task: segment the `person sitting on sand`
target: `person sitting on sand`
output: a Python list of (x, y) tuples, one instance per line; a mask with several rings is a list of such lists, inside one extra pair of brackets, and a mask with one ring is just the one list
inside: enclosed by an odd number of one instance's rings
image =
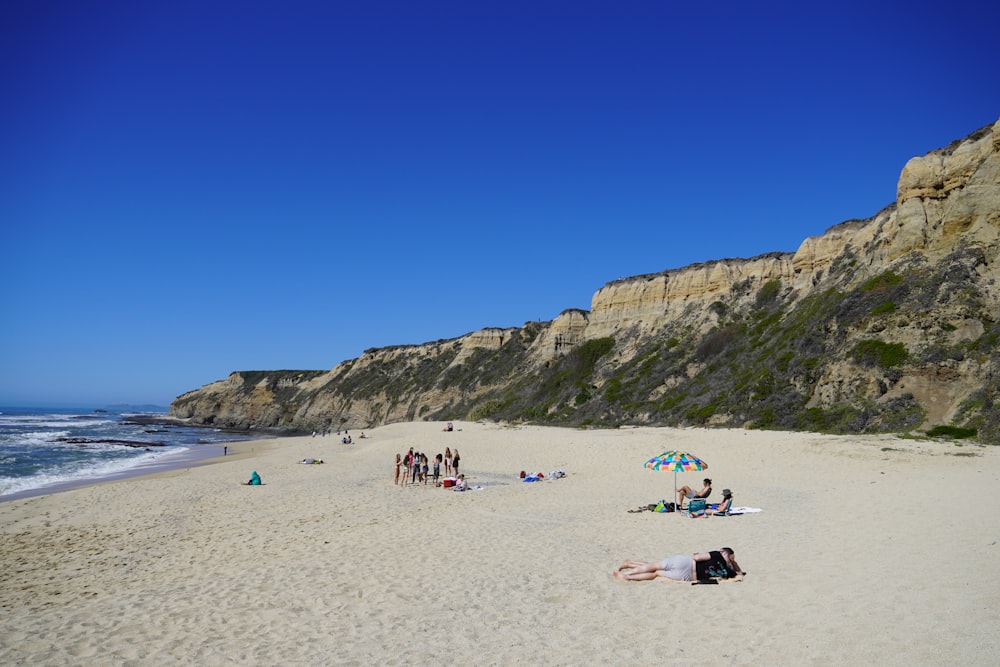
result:
[(453, 490), (457, 492), (468, 491), (468, 484), (465, 478), (464, 474), (460, 474), (458, 477)]
[(254, 470), (251, 475), (250, 480), (245, 485), (262, 485), (262, 480), (258, 473)]
[(673, 555), (661, 561), (650, 562), (627, 559), (611, 574), (617, 578), (627, 581), (650, 581), (660, 577), (672, 582), (690, 582), (694, 583), (721, 580), (741, 581), (745, 573), (735, 559), (734, 551), (726, 546), (716, 551), (700, 552), (691, 555)]
[(715, 506), (706, 510), (706, 515), (721, 515), (723, 516), (727, 514), (731, 508), (733, 500), (731, 489), (724, 489), (722, 492), (724, 501)]
[(677, 507), (680, 509), (682, 507), (684, 499), (707, 498), (712, 490), (711, 488), (712, 480), (708, 478), (703, 479), (704, 485), (703, 490), (696, 492), (690, 487), (686, 485), (682, 487), (678, 490), (678, 503)]

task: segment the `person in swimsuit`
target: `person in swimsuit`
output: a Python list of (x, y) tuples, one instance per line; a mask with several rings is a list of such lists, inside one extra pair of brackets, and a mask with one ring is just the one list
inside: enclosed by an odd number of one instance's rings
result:
[(411, 447), (409, 452), (404, 455), (403, 461), (401, 486), (405, 486), (408, 482), (413, 454), (413, 448)]
[(444, 454), (445, 476), (452, 476), (452, 456), (450, 448), (447, 446)]
[(460, 456), (457, 449), (452, 452), (452, 471), (454, 475), (458, 475), (459, 471)]
[(612, 573), (616, 578), (628, 581), (650, 581), (660, 577), (669, 581), (696, 583), (702, 581), (728, 580), (741, 581), (745, 573), (735, 559), (734, 551), (727, 546), (716, 551), (698, 552), (692, 556), (682, 555), (671, 556), (661, 561), (650, 562), (627, 559)]
[(706, 510), (706, 515), (726, 515), (732, 507), (733, 497), (730, 489), (723, 489), (723, 501), (714, 507)]

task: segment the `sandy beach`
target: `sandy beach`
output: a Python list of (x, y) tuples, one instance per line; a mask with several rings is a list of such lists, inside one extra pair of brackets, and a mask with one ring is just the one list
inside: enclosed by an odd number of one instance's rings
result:
[[(994, 573), (1000, 554), (1000, 459), (994, 447), (883, 437), (845, 437), (735, 430), (636, 428), (584, 430), (455, 422), (456, 432), (444, 433), (442, 423), (408, 423), (377, 428), (346, 446), (334, 435), (234, 443), (235, 455), (204, 465), (0, 504), (0, 663), (7, 665), (148, 665), (181, 664), (361, 665), (466, 664), (497, 665), (704, 665), (820, 664), (949, 665), (993, 662), (1000, 651), (993, 629), (1000, 620), (1000, 585)], [(674, 474), (643, 469), (646, 459), (676, 447), (708, 461), (708, 472), (677, 474), (678, 486), (713, 477), (716, 501), (725, 487), (734, 490), (735, 505), (762, 509), (742, 516), (699, 518), (628, 510), (673, 496)], [(748, 577), (714, 586), (619, 581), (610, 575), (623, 558), (652, 559), (732, 546)], [(428, 486), (398, 488), (392, 478), (394, 456), (411, 448), (434, 455), (447, 447), (460, 450), (463, 470), (475, 489), (462, 494)], [(517, 473), (565, 470), (563, 479), (524, 484)], [(243, 486), (252, 469), (261, 473), (264, 487)], [(325, 465), (297, 465), (305, 457), (324, 458)]]

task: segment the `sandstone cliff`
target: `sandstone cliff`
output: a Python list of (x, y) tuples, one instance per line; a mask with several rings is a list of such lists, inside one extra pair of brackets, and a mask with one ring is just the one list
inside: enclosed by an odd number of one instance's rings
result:
[(901, 172), (895, 202), (870, 218), (839, 223), (820, 236), (805, 239), (795, 253), (772, 253), (748, 259), (725, 259), (613, 281), (595, 292), (590, 311), (567, 310), (550, 322), (528, 322), (523, 327), (483, 329), (451, 340), (370, 350), (327, 371), (243, 371), (178, 397), (170, 407), (172, 416), (228, 426), (312, 429), (333, 426), (368, 427), (393, 421), (468, 417), (575, 424), (716, 424), (843, 431), (907, 430), (952, 423), (978, 429), (983, 440), (1000, 440), (1000, 414), (995, 413), (998, 324), (998, 253), (1000, 249), (1000, 120), (947, 147), (909, 160)]

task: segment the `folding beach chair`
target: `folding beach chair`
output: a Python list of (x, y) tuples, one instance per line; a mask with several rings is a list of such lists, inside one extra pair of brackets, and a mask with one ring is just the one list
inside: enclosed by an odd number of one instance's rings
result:
[(703, 498), (694, 498), (689, 500), (687, 511), (687, 513), (690, 518), (703, 518), (707, 516), (705, 512), (707, 504), (706, 500)]

